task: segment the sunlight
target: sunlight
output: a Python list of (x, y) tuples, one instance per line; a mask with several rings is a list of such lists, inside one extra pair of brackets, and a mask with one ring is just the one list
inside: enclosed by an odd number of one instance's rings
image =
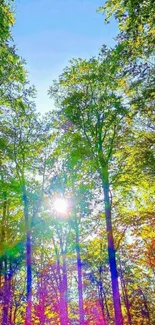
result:
[(57, 198), (56, 200), (55, 198), (54, 204), (54, 208), (57, 212), (62, 213), (66, 213), (68, 208), (68, 204), (67, 200), (66, 200), (62, 198)]

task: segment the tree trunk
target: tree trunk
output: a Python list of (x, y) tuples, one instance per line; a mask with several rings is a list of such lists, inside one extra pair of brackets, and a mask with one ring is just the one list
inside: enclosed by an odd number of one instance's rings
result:
[(45, 282), (44, 284), (45, 280), (44, 281), (43, 276), (41, 273), (40, 285), (40, 289), (41, 289), (39, 293), (39, 303), (40, 315), (39, 319), (40, 317), (40, 325), (44, 325), (45, 323), (45, 299), (46, 301), (45, 292)]
[(58, 255), (57, 256), (57, 270), (59, 278), (59, 283), (60, 297), (59, 312), (60, 324), (62, 325), (66, 325), (66, 311), (64, 299), (64, 279), (62, 274), (61, 273), (60, 259)]
[[(4, 201), (3, 202), (3, 212), (2, 221), (1, 236), (1, 240), (2, 250), (4, 247), (4, 251), (2, 251), (3, 256), (4, 268), (4, 275), (3, 294), (3, 304), (2, 319), (3, 325), (7, 325), (8, 323), (8, 310), (9, 306), (8, 287), (8, 262), (7, 257), (5, 253), (5, 246), (4, 246), (7, 240), (6, 235), (6, 227), (7, 227), (6, 223), (7, 205), (7, 193), (5, 192), (3, 192)], [(3, 263), (2, 264), (3, 266)]]
[(31, 325), (31, 307), (32, 301), (31, 303), (32, 295), (32, 273), (31, 256), (31, 235), (30, 231), (27, 231), (26, 242), (26, 256), (27, 274), (27, 300), (26, 317), (26, 325)]
[(24, 212), (26, 231), (26, 264), (27, 274), (27, 278), (26, 289), (27, 287), (26, 294), (27, 299), (26, 316), (25, 325), (31, 325), (31, 308), (32, 282), (32, 270), (31, 251), (31, 234), (29, 218), (28, 213), (28, 199), (26, 194), (24, 190), (23, 200), (24, 202)]
[(12, 265), (12, 260), (10, 256), (9, 263), (9, 267), (8, 282), (8, 294), (9, 300), (9, 304), (8, 308), (9, 306), (8, 321), (9, 325), (12, 325), (12, 311), (13, 307), (12, 294), (12, 278), (13, 274)]
[(63, 288), (63, 298), (64, 312), (64, 316), (65, 324), (67, 325), (69, 324), (68, 311), (68, 288), (67, 273), (67, 269), (66, 256), (64, 252), (62, 256), (63, 262), (63, 278), (62, 282), (63, 282), (62, 286)]
[(150, 324), (150, 315), (147, 301), (146, 296), (145, 296), (143, 291), (142, 290), (141, 288), (139, 291), (143, 298), (143, 301), (145, 310), (143, 310), (143, 316), (145, 316), (145, 320), (147, 317), (148, 321), (148, 325)]
[(103, 186), (104, 198), (105, 208), (106, 226), (108, 241), (108, 252), (110, 269), (112, 286), (113, 302), (114, 306), (115, 320), (115, 325), (123, 325), (123, 321), (121, 307), (120, 297), (118, 281), (118, 274), (117, 269), (115, 252), (113, 234), (112, 226), (111, 213), (111, 208), (109, 196), (109, 183), (108, 178), (106, 175), (106, 179), (104, 178)]
[(107, 325), (107, 322), (105, 317), (104, 302), (103, 290), (102, 277), (102, 265), (100, 265), (99, 272), (99, 281), (98, 285), (99, 293), (99, 300), (102, 312), (103, 322), (104, 325)]
[(41, 273), (40, 282), (38, 279), (39, 295), (39, 308), (40, 312), (39, 315), (40, 325), (44, 325), (45, 323), (45, 309), (46, 293), (45, 289), (46, 283), (46, 278), (45, 280), (43, 272), (44, 268), (43, 264), (44, 258), (43, 251), (41, 248)]
[(77, 221), (76, 224), (76, 248), (77, 260), (77, 264), (78, 282), (78, 287), (79, 305), (79, 323), (80, 325), (84, 325), (84, 316), (83, 299), (83, 293), (82, 276), (82, 267), (80, 251), (79, 238), (79, 231)]
[(130, 309), (130, 304), (129, 302), (127, 289), (124, 278), (123, 273), (122, 267), (120, 259), (119, 258), (120, 270), (120, 274), (121, 280), (122, 290), (124, 298), (124, 303), (127, 311), (128, 323), (129, 325), (133, 325), (132, 324)]
[(3, 295), (3, 317), (2, 315), (3, 323), (1, 324), (5, 325), (8, 325), (8, 309), (9, 305), (8, 288), (8, 283), (7, 266), (7, 258), (5, 255), (4, 260), (5, 269), (4, 272), (5, 272), (4, 276), (4, 280)]

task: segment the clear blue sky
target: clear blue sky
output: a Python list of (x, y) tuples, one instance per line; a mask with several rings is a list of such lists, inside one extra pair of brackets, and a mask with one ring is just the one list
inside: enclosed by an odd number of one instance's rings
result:
[(71, 58), (76, 57), (88, 58), (97, 54), (103, 43), (112, 46), (114, 43), (114, 38), (117, 34), (117, 24), (113, 21), (107, 25), (104, 24), (104, 19), (102, 15), (96, 12), (96, 9), (103, 4), (104, 0), (15, 0), (16, 22), (13, 31), (13, 35), (15, 43), (18, 49), (18, 54), (26, 60), (29, 77), (30, 82), (35, 85), (38, 93), (36, 101), (37, 109), (42, 113), (51, 109), (53, 105), (52, 101), (48, 98), (47, 91), (53, 79), (56, 79)]

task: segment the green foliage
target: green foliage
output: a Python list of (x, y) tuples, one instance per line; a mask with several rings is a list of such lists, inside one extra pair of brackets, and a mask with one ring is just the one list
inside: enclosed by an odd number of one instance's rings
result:
[(155, 7), (154, 2), (151, 0), (146, 1), (142, 0), (133, 0), (135, 1), (129, 0), (126, 1), (124, 0), (121, 1), (111, 0), (106, 1), (104, 6), (99, 8), (99, 11), (104, 12), (106, 16), (105, 22), (109, 21), (109, 19), (113, 14), (118, 22), (119, 28), (121, 32), (121, 39), (124, 39), (124, 43), (130, 50), (130, 56), (132, 53), (133, 57), (137, 55), (141, 57), (151, 55), (154, 50), (154, 38), (155, 34), (154, 23), (155, 17), (154, 13)]
[[(0, 295), (2, 303), (0, 309), (0, 322), (5, 324), (4, 319), (8, 317), (7, 324), (25, 324), (26, 302), (26, 293), (25, 280), (27, 280), (25, 262), (27, 254), (26, 237), (29, 232), (33, 263), (29, 264), (33, 272), (32, 295), (32, 324), (57, 324), (66, 325), (65, 317), (69, 317), (70, 323), (77, 324), (81, 315), (79, 300), (83, 297), (83, 309), (86, 324), (115, 325), (107, 244), (106, 211), (108, 206), (111, 210), (115, 253), (117, 261), (123, 321), (123, 325), (154, 325), (154, 270), (155, 266), (154, 219), (155, 171), (154, 140), (154, 78), (151, 57), (153, 50), (153, 1), (114, 1), (108, 0), (105, 5), (105, 11), (108, 19), (114, 14), (119, 23), (120, 33), (116, 47), (110, 50), (103, 46), (97, 58), (86, 59), (73, 59), (50, 88), (49, 95), (55, 99), (55, 109), (41, 118), (37, 114), (34, 102), (36, 90), (28, 85), (24, 63), (17, 54), (15, 47), (11, 45), (11, 29), (14, 19), (11, 9), (11, 2), (0, 1), (0, 64), (1, 144), (0, 215)], [(60, 215), (54, 208), (54, 200), (58, 197), (68, 198), (68, 212)], [(108, 186), (109, 203), (104, 204), (103, 186)]]
[(1, 29), (0, 38), (0, 45), (1, 43), (1, 42), (8, 41), (10, 37), (10, 29), (11, 27), (14, 23), (14, 17), (11, 10), (11, 3), (13, 2), (12, 0), (8, 2), (9, 1), (1, 0), (0, 3), (0, 31)]

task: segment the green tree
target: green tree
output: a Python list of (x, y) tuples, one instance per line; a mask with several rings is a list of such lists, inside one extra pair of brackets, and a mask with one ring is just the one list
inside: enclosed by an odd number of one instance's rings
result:
[(113, 153), (116, 149), (116, 140), (118, 135), (123, 137), (125, 130), (125, 118), (128, 114), (127, 108), (123, 102), (123, 98), (117, 93), (121, 91), (118, 86), (118, 65), (111, 60), (111, 52), (104, 49), (102, 53), (102, 59), (98, 60), (93, 58), (88, 61), (80, 59), (72, 61), (70, 67), (65, 69), (60, 78), (58, 83), (54, 83), (49, 92), (56, 100), (56, 104), (59, 108), (57, 115), (59, 117), (61, 125), (69, 123), (68, 132), (68, 137), (72, 137), (72, 133), (74, 134), (78, 131), (79, 136), (89, 152), (89, 157), (92, 161), (92, 166), (100, 176), (100, 180), (104, 195), (106, 224), (108, 240), (108, 250), (113, 296), (113, 301), (115, 313), (115, 320), (116, 324), (122, 324), (122, 317), (118, 281), (114, 243), (111, 214), (110, 191), (109, 166)]
[(19, 89), (17, 97), (12, 100), (12, 107), (3, 107), (2, 122), (2, 135), (3, 139), (6, 139), (6, 144), (3, 149), (4, 155), (6, 155), (9, 161), (14, 167), (13, 172), (16, 177), (18, 181), (20, 194), (23, 202), (23, 211), (25, 223), (26, 245), (26, 255), (27, 277), (27, 301), (30, 306), (27, 310), (27, 315), (26, 320), (27, 324), (30, 324), (31, 314), (30, 316), (31, 302), (32, 281), (31, 242), (31, 226), (32, 218), (30, 215), (30, 213), (32, 217), (32, 198), (33, 189), (34, 185), (32, 185), (33, 179), (33, 169), (32, 165), (35, 155), (39, 152), (38, 136), (40, 129), (40, 125), (37, 119), (33, 105), (30, 99), (30, 94), (32, 93), (32, 89), (28, 89), (24, 88), (20, 94)]
[(120, 1), (110, 0), (105, 1), (105, 5), (99, 8), (99, 11), (104, 12), (106, 16), (105, 22), (109, 21), (109, 18), (114, 15), (114, 16), (118, 22), (118, 25), (121, 32), (120, 37), (121, 40), (124, 40), (124, 44), (129, 50), (130, 55), (135, 56), (141, 57), (146, 56), (150, 56), (154, 51), (154, 37), (155, 33), (154, 24), (154, 12), (155, 8), (154, 3), (152, 0), (143, 1), (145, 0), (129, 0), (125, 1), (125, 0)]

